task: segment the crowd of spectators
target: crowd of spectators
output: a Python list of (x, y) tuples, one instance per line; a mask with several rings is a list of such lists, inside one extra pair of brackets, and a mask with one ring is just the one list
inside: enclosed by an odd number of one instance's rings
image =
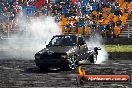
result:
[[(3, 26), (3, 30), (5, 31), (9, 29), (7, 28), (10, 26), (5, 26), (5, 24), (8, 25), (10, 21), (13, 25), (16, 14), (23, 12), (29, 16), (39, 16), (40, 14), (43, 15), (50, 15), (55, 17), (55, 21), (58, 22), (59, 22), (63, 21), (62, 16), (65, 18), (72, 18), (73, 20), (68, 20), (68, 22), (64, 25), (62, 25), (64, 30), (64, 31), (69, 28), (68, 32), (71, 32), (73, 28), (75, 32), (78, 32), (78, 28), (81, 27), (84, 29), (84, 33), (86, 31), (86, 27), (87, 25), (90, 29), (89, 34), (91, 34), (97, 32), (103, 35), (105, 34), (112, 35), (113, 37), (114, 30), (113, 30), (115, 26), (119, 26), (122, 27), (122, 21), (120, 18), (123, 14), (124, 13), (130, 13), (129, 7), (127, 3), (125, 8), (122, 11), (121, 5), (118, 1), (120, 0), (55, 0), (55, 3), (51, 3), (51, 0), (0, 0), (0, 15), (1, 19), (0, 19)], [(109, 22), (106, 24), (102, 23), (105, 19), (104, 12), (107, 16), (111, 13), (115, 14), (114, 15), (114, 16), (110, 17)], [(116, 16), (118, 17), (118, 19), (115, 23), (113, 20), (113, 17)], [(111, 9), (105, 12), (106, 7)], [(129, 0), (125, 0), (128, 2), (132, 2)], [(74, 22), (72, 21), (74, 20)], [(100, 22), (97, 22), (98, 21)]]
[[(71, 32), (71, 30), (73, 27), (76, 32), (79, 26), (86, 30), (86, 26), (90, 27), (90, 34), (98, 32), (99, 33), (105, 36), (113, 38), (114, 35), (117, 36), (118, 36), (120, 31), (118, 28), (118, 31), (114, 31), (114, 28), (117, 27), (124, 28), (124, 25), (121, 24), (123, 23), (122, 20), (120, 18), (122, 17), (124, 13), (126, 13), (130, 14), (132, 12), (129, 9), (128, 4), (127, 2), (125, 8), (121, 8), (121, 4), (118, 1), (120, 0), (78, 0), (78, 2), (72, 2), (62, 3), (58, 2), (59, 4), (57, 5), (61, 5), (61, 11), (59, 7), (59, 11), (57, 8), (57, 14), (55, 12), (55, 16), (56, 15), (60, 14), (63, 15), (68, 18), (68, 17), (71, 18), (71, 17), (74, 18), (74, 23), (73, 21), (69, 21), (64, 28), (66, 30), (68, 28), (69, 28), (68, 32)], [(107, 16), (108, 17), (111, 13), (113, 14), (108, 21), (105, 25), (103, 21), (107, 18), (104, 16), (104, 12)], [(105, 12), (106, 7), (107, 8), (111, 9)], [(117, 18), (117, 19), (115, 22), (114, 19)], [(79, 16), (79, 20), (77, 19)], [(55, 11), (54, 8), (53, 11)], [(61, 20), (59, 19), (58, 19), (59, 21)], [(115, 32), (117, 34), (114, 34)], [(131, 1), (126, 1), (129, 2)]]

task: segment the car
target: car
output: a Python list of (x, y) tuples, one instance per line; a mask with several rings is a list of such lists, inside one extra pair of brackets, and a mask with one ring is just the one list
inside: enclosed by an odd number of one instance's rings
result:
[(99, 47), (94, 47), (94, 50), (90, 50), (87, 46), (85, 39), (85, 37), (81, 35), (75, 34), (61, 34), (63, 35), (59, 35), (53, 36), (53, 37), (49, 43), (49, 44), (45, 46), (47, 47), (43, 49), (35, 54), (35, 60), (34, 60), (36, 64), (36, 67), (37, 65), (40, 69), (44, 69), (53, 68), (51, 67), (59, 68), (67, 70), (68, 69), (72, 70), (76, 68), (79, 64), (79, 61), (85, 60), (89, 60), (92, 63), (96, 63), (97, 60), (98, 50), (102, 49)]

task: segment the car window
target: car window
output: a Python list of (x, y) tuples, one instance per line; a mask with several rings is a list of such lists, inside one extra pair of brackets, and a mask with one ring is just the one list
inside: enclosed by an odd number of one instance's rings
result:
[(51, 40), (49, 44), (51, 46), (73, 46), (77, 44), (76, 39), (76, 37), (74, 36), (70, 36), (66, 35), (68, 36), (54, 36)]
[(79, 45), (81, 46), (85, 44), (85, 40), (81, 37), (79, 37), (78, 40)]

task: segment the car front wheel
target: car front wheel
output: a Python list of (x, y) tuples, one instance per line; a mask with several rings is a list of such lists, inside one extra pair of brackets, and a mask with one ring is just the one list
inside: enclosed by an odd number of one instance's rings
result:
[(70, 59), (69, 67), (72, 71), (73, 70), (77, 67), (77, 56), (73, 55), (72, 55)]
[(78, 62), (77, 57), (76, 55), (72, 55), (69, 59), (69, 63), (68, 63), (61, 69), (68, 70), (73, 70), (78, 66)]
[(42, 66), (40, 65), (38, 66), (40, 70), (48, 70), (50, 69), (46, 66)]

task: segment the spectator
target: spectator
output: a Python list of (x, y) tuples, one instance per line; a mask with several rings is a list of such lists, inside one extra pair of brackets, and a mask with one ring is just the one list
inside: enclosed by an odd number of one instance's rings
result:
[(115, 6), (118, 7), (120, 6), (119, 2), (115, 2)]
[(122, 22), (119, 17), (117, 23), (116, 21), (116, 26), (121, 26), (122, 24)]
[(72, 21), (69, 21), (67, 25), (65, 27), (65, 32), (67, 28), (69, 33), (70, 32), (72, 31), (73, 25)]
[(96, 20), (96, 15), (95, 14), (91, 14), (93, 20)]
[(97, 10), (98, 12), (102, 12), (103, 10), (103, 6), (101, 2), (101, 0), (97, 5)]
[(104, 29), (104, 25), (100, 22), (98, 26), (98, 31), (101, 35), (103, 33)]
[(115, 27), (115, 24), (113, 20), (112, 19), (111, 17), (109, 23), (111, 25), (112, 29)]
[(123, 13), (122, 12), (120, 8), (118, 7), (117, 7), (114, 13), (114, 15), (118, 16), (122, 16)]
[(111, 11), (113, 13), (115, 13), (116, 9), (116, 7), (114, 6), (110, 7), (112, 8)]
[(90, 21), (90, 31), (91, 33), (95, 33), (96, 31), (96, 22), (91, 20)]
[(92, 5), (91, 7), (89, 3), (87, 3), (86, 8), (86, 14), (90, 14), (92, 10)]
[(124, 0), (127, 2), (131, 2), (131, 0)]
[(78, 33), (78, 29), (79, 25), (78, 21), (75, 19), (75, 21), (73, 25), (74, 28), (76, 33)]
[(106, 37), (109, 38), (113, 38), (113, 32), (114, 34), (113, 29), (113, 27), (110, 22), (106, 25), (105, 29)]
[(94, 0), (89, 0), (89, 3), (94, 3), (96, 1)]
[(104, 7), (109, 8), (110, 6), (110, 4), (108, 0), (104, 0), (103, 3), (103, 8), (106, 8)]
[(85, 22), (84, 18), (79, 18), (79, 22), (78, 23), (79, 27), (83, 27), (84, 30), (85, 28)]
[(99, 13), (98, 18), (100, 20), (104, 19), (103, 18), (103, 17), (102, 13)]
[(126, 13), (130, 13), (129, 12), (128, 2), (126, 5), (126, 8), (124, 8), (124, 12)]

